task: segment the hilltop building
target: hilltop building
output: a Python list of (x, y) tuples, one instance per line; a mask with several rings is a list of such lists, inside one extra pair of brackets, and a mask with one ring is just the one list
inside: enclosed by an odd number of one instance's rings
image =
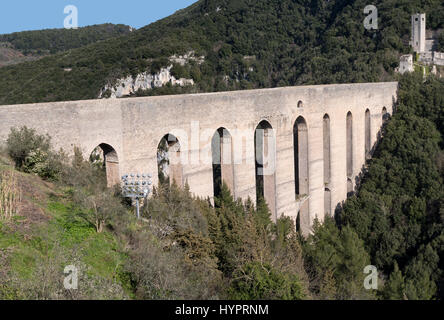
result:
[(426, 18), (425, 13), (421, 14), (416, 14), (412, 15), (411, 20), (411, 40), (410, 44), (413, 48), (414, 52), (421, 53), (426, 51)]
[(411, 54), (407, 55), (404, 55), (400, 57), (400, 65), (398, 71), (399, 73), (403, 74), (406, 72), (412, 72), (414, 71), (413, 62), (413, 55)]
[[(417, 13), (411, 16), (411, 39), (410, 44), (417, 57), (417, 64), (424, 66), (432, 66), (432, 73), (436, 73), (436, 66), (444, 66), (444, 53), (436, 51), (438, 34), (431, 30), (426, 30), (426, 17), (425, 13)], [(413, 55), (404, 55), (400, 57), (400, 65), (396, 71), (402, 74), (406, 72), (410, 72), (414, 71), (414, 62)]]

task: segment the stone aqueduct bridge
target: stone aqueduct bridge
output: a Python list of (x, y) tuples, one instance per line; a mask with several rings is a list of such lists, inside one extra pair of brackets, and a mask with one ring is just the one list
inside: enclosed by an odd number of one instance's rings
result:
[[(169, 167), (170, 177), (180, 184), (188, 183), (192, 193), (198, 196), (214, 198), (216, 175), (224, 179), (236, 198), (256, 200), (257, 188), (263, 194), (272, 211), (273, 219), (285, 215), (296, 218), (299, 213), (302, 232), (307, 232), (315, 216), (322, 219), (325, 214), (331, 214), (355, 187), (357, 179), (378, 138), (384, 120), (392, 111), (397, 98), (397, 82), (379, 83), (328, 85), (294, 87), (202, 94), (47, 103), (0, 106), (0, 141), (5, 141), (11, 128), (25, 125), (51, 135), (54, 146), (70, 153), (78, 145), (87, 157), (99, 145), (105, 153), (109, 184), (117, 183), (124, 173), (152, 173), (155, 185), (158, 181), (158, 146), (163, 137), (168, 137), (170, 163)], [(223, 159), (218, 171), (213, 163)], [(219, 157), (214, 149), (222, 150)], [(262, 171), (264, 176), (255, 174)]]

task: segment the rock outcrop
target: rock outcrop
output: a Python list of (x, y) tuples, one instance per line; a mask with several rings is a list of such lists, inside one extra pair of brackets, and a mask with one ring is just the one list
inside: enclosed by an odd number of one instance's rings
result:
[(183, 55), (174, 55), (169, 58), (171, 65), (163, 68), (158, 72), (153, 74), (149, 72), (145, 72), (138, 74), (134, 79), (131, 75), (124, 78), (117, 79), (115, 83), (105, 85), (100, 92), (98, 98), (118, 98), (128, 96), (134, 94), (139, 90), (149, 90), (155, 88), (159, 88), (169, 84), (173, 86), (190, 86), (194, 85), (194, 80), (184, 78), (176, 79), (171, 72), (174, 63), (184, 66), (191, 61), (200, 64), (204, 62), (204, 57), (196, 57), (194, 52), (191, 51)]
[(177, 79), (171, 74), (172, 65), (169, 66), (161, 69), (158, 73), (152, 74), (148, 72), (144, 72), (139, 74), (134, 78), (130, 76), (123, 78), (117, 80), (115, 85), (107, 84), (101, 91), (98, 98), (118, 98), (135, 94), (139, 90), (146, 90), (163, 87), (169, 83), (173, 86), (181, 86), (194, 85), (194, 79), (187, 79), (183, 78)]

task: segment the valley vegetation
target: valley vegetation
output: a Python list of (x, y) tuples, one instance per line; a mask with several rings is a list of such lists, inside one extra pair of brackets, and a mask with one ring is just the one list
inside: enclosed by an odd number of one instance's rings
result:
[[(323, 223), (315, 222), (313, 234), (306, 238), (300, 236), (290, 218), (282, 218), (273, 224), (266, 203), (261, 199), (256, 209), (252, 202), (235, 201), (225, 184), (213, 205), (206, 199), (198, 199), (191, 196), (188, 190), (164, 183), (154, 189), (154, 196), (144, 203), (141, 222), (136, 220), (130, 203), (120, 195), (120, 189), (107, 189), (103, 163), (84, 160), (79, 150), (70, 161), (63, 152), (52, 150), (50, 138), (25, 127), (11, 130), (1, 163), (0, 273), (0, 298), (13, 299), (435, 299), (442, 298), (444, 240), (443, 191), (443, 123), (444, 81), (432, 77), (423, 83), (422, 74), (411, 74), (401, 78), (398, 110), (384, 129), (383, 138), (365, 173), (359, 192), (345, 202), (344, 209), (337, 212), (336, 219), (328, 218)], [(75, 292), (63, 289), (63, 268), (71, 263), (81, 268), (80, 289)], [(379, 290), (365, 290), (363, 268), (372, 263), (379, 269)]]

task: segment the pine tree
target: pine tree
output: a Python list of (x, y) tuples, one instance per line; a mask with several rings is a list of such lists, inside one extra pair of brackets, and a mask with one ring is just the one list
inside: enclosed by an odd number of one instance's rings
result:
[(392, 273), (390, 275), (389, 279), (385, 285), (383, 291), (383, 296), (385, 299), (396, 300), (401, 300), (405, 299), (405, 280), (403, 276), (401, 271), (400, 271), (397, 263), (395, 261), (394, 265), (394, 269)]
[(269, 230), (272, 223), (271, 218), (271, 213), (265, 200), (263, 197), (260, 197), (258, 201), (256, 212), (254, 216), (257, 227), (263, 230)]
[[(369, 254), (365, 251), (363, 242), (351, 228), (347, 226), (340, 231), (332, 218), (326, 217), (323, 224), (316, 219), (314, 223), (314, 233), (308, 237), (304, 247), (304, 256), (306, 260), (307, 267), (307, 271), (310, 276), (312, 290), (318, 295), (327, 294), (321, 292), (321, 288), (328, 289), (329, 293), (335, 291), (335, 299), (366, 299), (373, 298), (372, 294), (366, 291), (363, 285), (365, 276), (363, 272), (365, 267), (370, 264)], [(336, 290), (331, 288), (334, 282), (336, 286)], [(332, 273), (332, 276), (325, 276), (326, 273)]]
[(323, 275), (322, 278), (319, 289), (319, 298), (323, 300), (334, 300), (336, 296), (337, 290), (337, 285), (334, 276), (333, 271), (329, 269), (327, 269)]

